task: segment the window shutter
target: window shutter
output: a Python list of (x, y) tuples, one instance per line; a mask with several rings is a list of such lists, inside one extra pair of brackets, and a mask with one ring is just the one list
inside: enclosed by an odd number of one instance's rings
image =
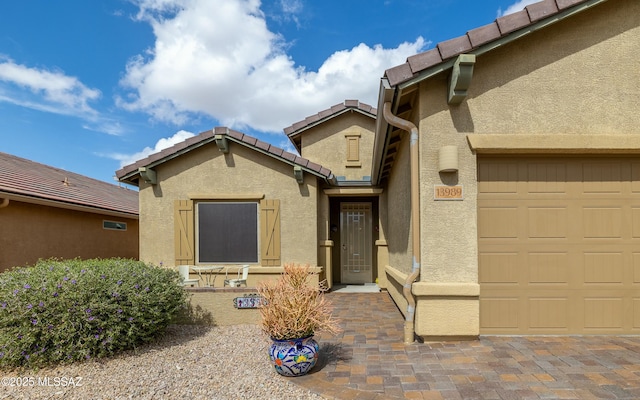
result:
[(358, 162), (359, 160), (359, 138), (354, 136), (350, 136), (352, 137), (347, 137), (347, 161), (350, 162)]
[(174, 229), (175, 265), (194, 265), (194, 213), (192, 200), (177, 200), (174, 204)]
[(281, 265), (280, 224), (280, 200), (267, 200), (263, 199), (260, 204), (260, 230), (261, 264), (264, 266), (277, 266)]

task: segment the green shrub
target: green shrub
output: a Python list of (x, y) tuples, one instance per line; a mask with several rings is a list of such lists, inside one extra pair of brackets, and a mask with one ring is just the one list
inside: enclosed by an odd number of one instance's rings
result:
[(108, 356), (121, 350), (134, 348), (138, 345), (151, 340), (165, 329), (174, 315), (186, 305), (186, 295), (177, 272), (126, 259), (95, 259), (91, 260), (42, 260), (32, 267), (14, 269), (0, 274), (0, 366), (32, 366)]

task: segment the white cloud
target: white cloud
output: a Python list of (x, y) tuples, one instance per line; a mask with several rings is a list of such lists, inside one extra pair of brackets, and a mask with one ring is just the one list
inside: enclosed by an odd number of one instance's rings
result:
[(507, 15), (523, 10), (525, 7), (529, 5), (541, 1), (539, 0), (518, 0), (513, 4), (507, 7), (504, 11), (504, 13), (500, 7), (497, 12), (497, 17), (501, 17)]
[(280, 0), (280, 6), (282, 13), (282, 19), (287, 20), (291, 20), (295, 22), (296, 26), (300, 27), (300, 22), (298, 18), (298, 14), (300, 14), (304, 8), (301, 0)]
[[(406, 58), (421, 51), (427, 43), (420, 37), (412, 43), (404, 43), (393, 49), (386, 49), (378, 45), (370, 46), (363, 43), (351, 49), (339, 51), (330, 56), (316, 72), (295, 65), (295, 61), (287, 54), (284, 38), (269, 30), (259, 0), (138, 0), (139, 10), (138, 18), (151, 24), (156, 40), (154, 47), (146, 54), (131, 58), (121, 84), (130, 90), (129, 97), (118, 99), (118, 105), (130, 110), (147, 112), (158, 120), (182, 124), (196, 112), (216, 118), (221, 124), (238, 129), (249, 127), (259, 131), (279, 132), (290, 124), (347, 99), (357, 99), (375, 106), (379, 87), (379, 80), (385, 69), (405, 62)], [(300, 11), (301, 4), (295, 0), (280, 2), (285, 11), (294, 15)]]
[(48, 112), (66, 115), (76, 115), (80, 114), (88, 118), (97, 116), (97, 112), (89, 105), (90, 101), (96, 100), (102, 95), (99, 90), (87, 87), (75, 77), (68, 76), (61, 72), (34, 68), (30, 68), (24, 65), (16, 64), (13, 60), (6, 58), (0, 58), (0, 101), (8, 102), (25, 107)]
[(278, 144), (275, 145), (288, 152), (299, 155), (298, 151), (296, 149), (292, 143), (288, 138), (281, 140)]
[(283, 12), (288, 15), (294, 15), (299, 13), (302, 11), (303, 7), (301, 0), (280, 0), (280, 5), (282, 9)]
[(159, 139), (153, 147), (146, 147), (141, 151), (134, 154), (118, 154), (120, 153), (105, 155), (108, 157), (120, 161), (120, 168), (133, 163), (150, 155), (161, 151), (194, 136), (194, 134), (188, 131), (180, 130), (171, 137)]
[(87, 130), (103, 133), (116, 136), (122, 135), (126, 131), (123, 127), (120, 122), (111, 120), (104, 118), (100, 118), (99, 120), (85, 123), (82, 127)]
[(119, 122), (105, 116), (92, 107), (89, 103), (98, 100), (101, 96), (100, 90), (87, 87), (78, 78), (67, 75), (60, 71), (34, 68), (15, 63), (12, 59), (0, 56), (0, 101), (43, 112), (75, 117), (83, 120), (83, 128), (112, 135), (121, 135), (124, 131)]

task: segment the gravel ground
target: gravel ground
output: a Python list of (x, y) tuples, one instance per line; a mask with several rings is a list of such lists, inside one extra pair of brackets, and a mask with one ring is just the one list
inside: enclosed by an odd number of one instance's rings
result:
[[(26, 371), (14, 371), (0, 370), (3, 388), (0, 392), (0, 399), (215, 399), (323, 399), (291, 382), (292, 378), (280, 377), (270, 364), (267, 350), (270, 342), (256, 325), (242, 325), (219, 327), (206, 327), (190, 325), (171, 325), (165, 336), (157, 342), (111, 358), (76, 364)], [(17, 386), (21, 381), (29, 386)]]

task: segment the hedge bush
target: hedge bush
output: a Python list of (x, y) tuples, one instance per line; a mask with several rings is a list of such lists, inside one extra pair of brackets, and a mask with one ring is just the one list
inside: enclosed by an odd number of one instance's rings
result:
[(180, 283), (180, 278), (176, 271), (152, 266), (139, 261), (122, 259), (56, 260), (40, 260), (34, 267), (17, 268), (0, 274), (0, 366), (32, 366), (73, 361), (108, 356), (122, 350), (134, 348), (140, 344), (151, 340), (164, 330), (174, 315), (186, 305), (186, 294)]

